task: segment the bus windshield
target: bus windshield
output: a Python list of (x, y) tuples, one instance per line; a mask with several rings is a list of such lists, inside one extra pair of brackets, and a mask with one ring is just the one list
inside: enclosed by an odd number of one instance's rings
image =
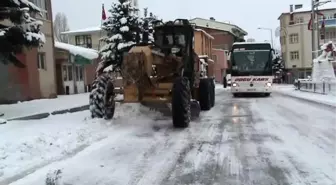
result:
[(232, 76), (239, 76), (260, 75), (272, 75), (272, 59), (271, 50), (238, 50), (232, 52), (231, 57), (232, 67), (231, 65), (232, 71), (231, 70)]

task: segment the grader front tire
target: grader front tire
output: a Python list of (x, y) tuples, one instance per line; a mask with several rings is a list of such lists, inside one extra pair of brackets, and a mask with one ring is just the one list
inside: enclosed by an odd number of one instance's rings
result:
[(172, 115), (173, 123), (174, 127), (179, 128), (184, 128), (188, 127), (191, 119), (191, 112), (190, 108), (191, 100), (191, 92), (188, 79), (183, 77), (181, 78), (177, 78), (174, 82), (172, 92)]
[(114, 99), (110, 99), (115, 97), (113, 93), (114, 87), (110, 77), (106, 74), (102, 74), (96, 78), (92, 84), (92, 89), (90, 93), (89, 100), (90, 98), (89, 104), (89, 108), (91, 113), (91, 117), (93, 118), (97, 118), (112, 119), (114, 115), (115, 108), (115, 104)]

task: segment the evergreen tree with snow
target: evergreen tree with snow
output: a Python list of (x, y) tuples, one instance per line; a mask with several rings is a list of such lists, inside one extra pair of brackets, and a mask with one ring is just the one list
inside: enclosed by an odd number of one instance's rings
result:
[(29, 49), (33, 47), (39, 47), (43, 45), (45, 41), (45, 38), (42, 32), (41, 33), (42, 22), (30, 16), (33, 15), (37, 15), (41, 13), (41, 10), (35, 5), (27, 0), (1, 0), (0, 3), (0, 62), (5, 64), (12, 63), (18, 67), (24, 67), (24, 65), (16, 58), (16, 54), (22, 53), (24, 48)]
[(140, 27), (139, 19), (135, 12), (139, 10), (132, 5), (130, 0), (118, 0), (118, 3), (113, 3), (111, 9), (108, 11), (112, 14), (103, 23), (102, 29), (107, 32), (107, 37), (100, 38), (104, 43), (105, 41), (105, 45), (101, 48), (100, 53), (102, 56), (102, 61), (101, 65), (103, 69), (104, 68), (112, 65), (113, 72), (120, 70), (121, 62), (122, 64), (123, 53), (128, 51), (139, 39), (139, 35), (138, 35)]
[(276, 72), (282, 72), (284, 68), (284, 64), (281, 56), (277, 54), (276, 53), (275, 60), (273, 62), (273, 70)]

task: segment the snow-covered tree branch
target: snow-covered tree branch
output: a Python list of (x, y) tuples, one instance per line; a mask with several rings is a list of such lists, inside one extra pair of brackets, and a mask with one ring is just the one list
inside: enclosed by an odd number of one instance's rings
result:
[(102, 57), (102, 63), (99, 65), (103, 68), (113, 65), (113, 70), (119, 70), (122, 62), (123, 53), (128, 51), (132, 45), (139, 41), (139, 36), (138, 34), (140, 29), (139, 18), (132, 12), (138, 11), (138, 9), (132, 5), (129, 0), (118, 0), (118, 3), (113, 3), (111, 9), (108, 10), (111, 14), (103, 23), (102, 29), (107, 32), (107, 37), (100, 38), (105, 44), (99, 51)]
[(32, 15), (41, 13), (41, 10), (35, 5), (27, 0), (1, 0), (0, 3), (0, 61), (5, 64), (12, 63), (18, 67), (24, 67), (24, 65), (16, 58), (16, 54), (23, 52), (23, 47), (29, 48), (42, 46), (45, 42), (45, 38), (43, 33), (41, 32), (41, 28), (43, 24), (41, 21), (37, 20), (30, 15)]

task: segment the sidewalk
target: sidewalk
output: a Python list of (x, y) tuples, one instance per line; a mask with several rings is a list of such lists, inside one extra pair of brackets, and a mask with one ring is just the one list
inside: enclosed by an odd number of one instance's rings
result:
[(89, 93), (82, 93), (84, 94), (66, 95), (60, 95), (54, 99), (42, 99), (29, 101), (21, 102), (14, 104), (0, 105), (0, 115), (5, 114), (0, 117), (2, 119), (11, 120), (23, 118), (28, 116), (29, 117), (24, 119), (39, 119), (47, 117), (51, 114), (60, 114), (68, 112), (73, 112), (88, 109), (89, 99)]
[(305, 92), (297, 90), (295, 90), (294, 86), (290, 84), (291, 85), (276, 85), (273, 87), (273, 91), (277, 93), (295, 98), (321, 104), (327, 105), (327, 106), (336, 108), (336, 97), (332, 95), (326, 95), (309, 92)]

